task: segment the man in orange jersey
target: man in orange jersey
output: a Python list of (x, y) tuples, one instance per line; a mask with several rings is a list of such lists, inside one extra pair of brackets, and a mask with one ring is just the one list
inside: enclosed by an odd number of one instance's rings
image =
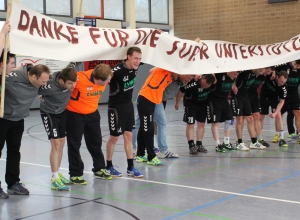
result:
[(84, 167), (84, 165), (80, 155), (80, 150), (82, 135), (84, 135), (87, 148), (92, 157), (93, 163), (93, 171), (95, 177), (108, 180), (112, 179), (111, 174), (105, 170), (105, 162), (102, 150), (101, 151), (102, 142), (102, 138), (100, 124), (100, 115), (98, 109), (98, 103), (100, 98), (112, 76), (111, 68), (107, 65), (103, 64), (99, 64), (93, 69), (87, 71), (77, 72), (77, 82), (75, 88), (72, 93), (70, 100), (67, 107), (67, 140), (68, 148), (69, 168), (70, 180), (75, 184), (84, 185), (88, 183), (82, 178)]
[[(137, 142), (138, 146), (136, 161), (139, 162), (146, 162), (151, 165), (163, 165), (163, 162), (157, 158), (153, 148), (154, 144), (154, 130), (153, 115), (156, 104), (160, 104), (162, 101), (164, 89), (171, 83), (173, 79), (177, 80), (178, 74), (159, 68), (155, 68), (149, 71), (151, 72), (149, 76), (146, 80), (143, 86), (137, 99), (137, 108), (140, 120), (140, 126), (138, 132)], [(145, 149), (147, 149), (148, 156), (145, 156)]]

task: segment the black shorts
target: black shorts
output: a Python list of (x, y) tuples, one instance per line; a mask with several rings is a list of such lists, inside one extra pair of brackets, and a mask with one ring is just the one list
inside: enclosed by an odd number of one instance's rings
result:
[(222, 100), (216, 99), (212, 99), (208, 101), (207, 108), (207, 123), (214, 123), (223, 122), (227, 120), (231, 120), (233, 117), (231, 107), (227, 99)]
[(285, 102), (281, 110), (282, 115), (283, 114), (289, 110), (287, 109), (294, 110), (300, 110), (300, 101), (299, 96), (300, 95), (296, 94), (291, 97), (287, 97), (285, 100)]
[(42, 111), (40, 111), (41, 116), (44, 127), (48, 136), (48, 139), (55, 139), (64, 138), (66, 135), (66, 109), (65, 111), (59, 114), (54, 114), (46, 113)]
[(191, 106), (184, 107), (184, 112), (183, 121), (187, 123), (188, 124), (195, 124), (195, 121), (201, 122), (205, 122), (206, 120), (207, 110), (206, 112), (207, 106), (206, 102), (204, 102), (203, 105), (199, 105)]
[(132, 102), (128, 103), (111, 106), (108, 107), (108, 121), (109, 125), (110, 135), (115, 136), (119, 136), (123, 134), (125, 130), (126, 131), (132, 132), (132, 131), (135, 127), (134, 108)]
[(232, 112), (234, 116), (248, 116), (252, 115), (251, 106), (250, 100), (249, 99), (248, 94), (242, 94), (244, 95), (240, 95), (232, 96), (231, 99), (231, 106)]
[(268, 115), (269, 113), (269, 107), (271, 107), (271, 111), (273, 112), (273, 109), (276, 109), (279, 102), (278, 98), (277, 96), (273, 97), (268, 97), (270, 98), (262, 96), (260, 97), (261, 113), (263, 115)]
[(259, 98), (257, 93), (250, 94), (250, 92), (248, 95), (251, 106), (251, 109), (252, 113), (256, 113), (256, 112), (260, 113), (261, 111), (260, 99)]

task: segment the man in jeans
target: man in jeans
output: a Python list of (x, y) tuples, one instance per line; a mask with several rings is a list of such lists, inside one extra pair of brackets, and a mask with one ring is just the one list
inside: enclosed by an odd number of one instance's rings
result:
[[(32, 67), (26, 66), (13, 70), (6, 78), (4, 110), (4, 117), (0, 119), (0, 146), (2, 150), (6, 141), (7, 149), (6, 171), (5, 178), (9, 194), (24, 195), (28, 195), (29, 191), (19, 182), (20, 168), (20, 158), (21, 160), (20, 150), (22, 137), (24, 130), (24, 118), (28, 116), (31, 104), (38, 94), (38, 88), (46, 84), (49, 79), (50, 71), (48, 67), (44, 65), (37, 65)], [(9, 196), (0, 196), (3, 198)], [(2, 187), (1, 190), (3, 192)]]

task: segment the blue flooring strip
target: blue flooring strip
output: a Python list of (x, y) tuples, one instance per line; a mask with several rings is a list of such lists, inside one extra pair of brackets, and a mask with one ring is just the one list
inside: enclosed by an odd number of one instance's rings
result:
[[(169, 217), (164, 219), (164, 220), (168, 220), (177, 218), (191, 213), (207, 207), (223, 202), (233, 198), (238, 197), (238, 195), (231, 195), (215, 201), (202, 205), (186, 211)], [(285, 180), (292, 178), (300, 174), (300, 172), (298, 172), (293, 174), (292, 174), (276, 180), (271, 181), (261, 185), (248, 189), (240, 193), (241, 194), (245, 194), (268, 186), (279, 182)]]

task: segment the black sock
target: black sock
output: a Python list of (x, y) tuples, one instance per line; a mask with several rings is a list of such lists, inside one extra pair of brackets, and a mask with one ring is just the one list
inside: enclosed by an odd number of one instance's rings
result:
[(193, 147), (194, 143), (194, 140), (190, 140), (188, 141), (189, 147)]
[(113, 166), (112, 161), (108, 161), (107, 159), (107, 164), (106, 169), (108, 169)]
[(242, 139), (238, 139), (238, 143), (243, 143)]
[(201, 144), (202, 146), (202, 141), (196, 141), (196, 145), (200, 146)]
[(133, 159), (127, 159), (127, 161), (128, 165), (127, 170), (130, 170), (131, 171), (134, 166), (133, 161)]
[(257, 142), (257, 138), (255, 137), (256, 138), (251, 138), (251, 141), (253, 144)]

